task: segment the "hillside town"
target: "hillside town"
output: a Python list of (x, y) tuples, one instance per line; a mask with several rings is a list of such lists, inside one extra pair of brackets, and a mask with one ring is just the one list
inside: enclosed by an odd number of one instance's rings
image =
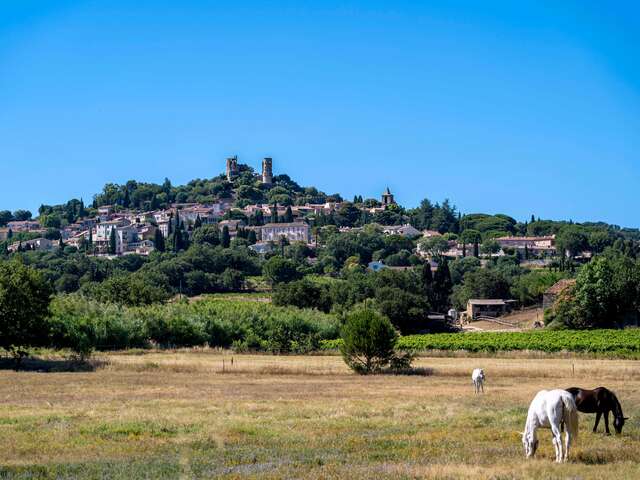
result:
[[(14, 220), (0, 228), (0, 241), (9, 241), (7, 248), (10, 253), (25, 250), (48, 251), (67, 246), (76, 248), (88, 255), (110, 257), (134, 254), (146, 256), (159, 247), (158, 243), (169, 238), (176, 229), (182, 228), (189, 237), (200, 225), (216, 225), (220, 231), (226, 230), (231, 240), (239, 235), (252, 239), (250, 249), (262, 254), (273, 250), (279, 242), (301, 242), (313, 250), (321, 241), (315, 226), (318, 216), (329, 217), (351, 202), (333, 201), (296, 205), (253, 203), (238, 207), (233, 189), (230, 196), (221, 198), (216, 203), (171, 203), (168, 208), (153, 210), (130, 209), (117, 205), (99, 205), (95, 210), (95, 215), (86, 215), (56, 229), (59, 235), (42, 225), (38, 219)], [(446, 247), (437, 253), (451, 259), (479, 256), (478, 246), (435, 230), (417, 228), (409, 223), (394, 225), (381, 225), (384, 235), (396, 235), (417, 240), (415, 254), (429, 260), (433, 255), (420, 239), (440, 238), (446, 241)], [(515, 252), (524, 259), (544, 265), (557, 255), (555, 235), (526, 236), (495, 236), (495, 249), (487, 254), (493, 257)], [(374, 215), (397, 206), (393, 193), (387, 187), (377, 202), (356, 206), (363, 215)], [(267, 157), (262, 160), (262, 172), (255, 179), (265, 186), (271, 186), (273, 182), (273, 160)], [(237, 157), (227, 158), (225, 177), (230, 184), (241, 173)], [(341, 226), (339, 232), (356, 232), (364, 227)], [(28, 234), (28, 239), (9, 242), (13, 237), (21, 233)], [(589, 258), (592, 252), (582, 251), (575, 256)], [(371, 268), (380, 268), (383, 264), (377, 262)]]

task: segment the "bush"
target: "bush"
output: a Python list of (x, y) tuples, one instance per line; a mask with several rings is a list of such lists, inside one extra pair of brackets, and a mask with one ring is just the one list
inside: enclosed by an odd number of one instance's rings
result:
[(380, 372), (383, 368), (389, 364), (394, 355), (394, 349), (398, 336), (389, 319), (376, 311), (371, 309), (363, 309), (355, 311), (348, 315), (341, 333), (342, 342), (340, 349), (344, 360), (351, 369), (360, 374), (368, 374)]

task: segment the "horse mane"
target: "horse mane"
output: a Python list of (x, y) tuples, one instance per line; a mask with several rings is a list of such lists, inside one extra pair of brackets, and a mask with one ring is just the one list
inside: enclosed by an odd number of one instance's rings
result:
[(617, 417), (624, 417), (623, 411), (620, 403), (614, 391), (609, 390), (610, 395), (611, 393), (612, 400), (614, 404), (614, 415)]

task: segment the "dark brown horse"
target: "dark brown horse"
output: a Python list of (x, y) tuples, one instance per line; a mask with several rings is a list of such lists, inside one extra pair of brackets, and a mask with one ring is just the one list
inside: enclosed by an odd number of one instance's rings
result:
[(623, 415), (622, 407), (614, 393), (604, 387), (599, 387), (592, 390), (583, 389), (576, 387), (566, 389), (574, 398), (579, 412), (587, 413), (596, 413), (596, 418), (593, 432), (596, 433), (601, 416), (604, 415), (604, 419), (606, 434), (610, 435), (609, 426), (609, 412), (613, 412), (614, 420), (613, 425), (616, 433), (620, 434), (627, 418)]

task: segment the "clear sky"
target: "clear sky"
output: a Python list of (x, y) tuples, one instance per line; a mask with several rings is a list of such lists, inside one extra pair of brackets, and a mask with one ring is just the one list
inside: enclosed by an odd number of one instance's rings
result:
[(377, 197), (388, 184), (401, 204), (415, 207), (424, 196), (437, 201), (448, 197), (464, 212), (508, 213), (522, 220), (533, 214), (545, 218), (604, 221), (640, 228), (640, 3), (635, 1), (542, 0), (496, 1), (276, 1), (50, 0), (1, 0), (0, 15), (0, 209), (32, 208), (83, 196), (86, 202), (107, 182), (171, 180), (175, 184), (222, 173), (226, 156), (237, 154), (241, 162), (258, 167), (263, 156), (273, 156), (275, 173), (286, 173), (303, 185), (314, 185), (327, 192)]

